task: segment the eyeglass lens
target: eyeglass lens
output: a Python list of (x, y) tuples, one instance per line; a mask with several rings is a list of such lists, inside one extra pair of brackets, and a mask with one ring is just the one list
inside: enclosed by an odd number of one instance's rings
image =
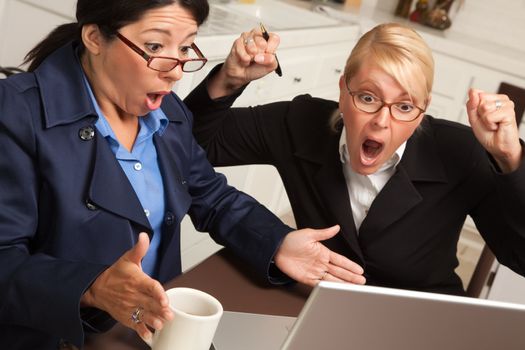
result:
[(169, 71), (173, 69), (179, 64), (184, 72), (193, 72), (198, 70), (202, 68), (206, 62), (197, 53), (193, 48), (187, 47), (183, 56), (180, 60), (172, 58), (166, 57), (152, 57), (149, 62), (149, 67), (155, 70), (165, 72)]
[(415, 119), (422, 113), (420, 109), (412, 104), (403, 102), (388, 104), (378, 98), (367, 93), (357, 92), (352, 94), (353, 100), (356, 107), (360, 110), (367, 113), (375, 113), (379, 111), (385, 105), (389, 107), (390, 113), (395, 119), (405, 121), (410, 121)]

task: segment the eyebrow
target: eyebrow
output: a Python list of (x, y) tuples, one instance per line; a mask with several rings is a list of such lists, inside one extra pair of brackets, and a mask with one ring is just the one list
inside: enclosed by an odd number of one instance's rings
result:
[[(155, 32), (167, 35), (167, 36), (171, 37), (171, 32), (168, 30), (157, 28), (153, 28), (145, 30), (141, 33)], [(197, 35), (197, 31), (190, 33), (184, 38), (184, 40)]]
[[(367, 84), (367, 83), (373, 85), (374, 89), (376, 90), (378, 90), (373, 93), (380, 92), (381, 92), (381, 96), (382, 94), (384, 99), (384, 95), (383, 91), (374, 81), (370, 80), (366, 80), (358, 84), (361, 86)], [(396, 99), (400, 99), (407, 98), (412, 99), (410, 100), (415, 101), (414, 99), (408, 92), (404, 91), (404, 93), (396, 97)], [(373, 90), (366, 87), (364, 87), (365, 90)], [(361, 89), (363, 89), (364, 88), (362, 86)]]

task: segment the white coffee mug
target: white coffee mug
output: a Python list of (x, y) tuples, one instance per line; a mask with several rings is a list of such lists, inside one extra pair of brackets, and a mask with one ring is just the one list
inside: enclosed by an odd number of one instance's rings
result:
[(222, 306), (218, 300), (212, 296), (202, 291), (190, 288), (177, 287), (166, 291), (174, 316), (173, 320), (165, 323), (163, 329), (155, 332), (151, 341), (146, 341), (153, 350), (209, 350), (217, 327), (223, 312)]

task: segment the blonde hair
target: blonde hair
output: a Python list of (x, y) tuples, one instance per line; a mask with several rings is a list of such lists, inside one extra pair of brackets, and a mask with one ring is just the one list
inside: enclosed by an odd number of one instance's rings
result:
[[(414, 100), (427, 104), (432, 88), (434, 73), (434, 62), (431, 50), (419, 34), (413, 29), (405, 25), (397, 23), (387, 23), (376, 26), (361, 37), (353, 49), (346, 63), (344, 74), (347, 83), (357, 74), (364, 63), (375, 65), (396, 80)], [(330, 124), (334, 129), (341, 118), (337, 112), (332, 118)]]

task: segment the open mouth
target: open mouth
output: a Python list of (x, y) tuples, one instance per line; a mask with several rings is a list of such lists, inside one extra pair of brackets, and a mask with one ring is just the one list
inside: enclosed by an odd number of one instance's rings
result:
[(362, 143), (361, 150), (361, 160), (364, 165), (370, 165), (374, 164), (379, 157), (384, 147), (383, 143), (371, 139), (367, 139)]
[(147, 96), (146, 102), (148, 109), (153, 110), (155, 110), (159, 108), (162, 102), (162, 98), (168, 93), (161, 92), (157, 92), (159, 93), (148, 93)]

